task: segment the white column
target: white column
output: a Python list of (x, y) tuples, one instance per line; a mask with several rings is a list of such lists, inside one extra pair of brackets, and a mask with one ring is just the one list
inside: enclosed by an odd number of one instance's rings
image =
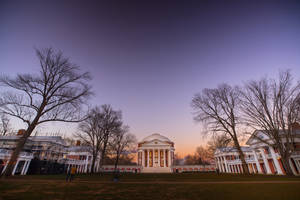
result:
[(224, 156), (224, 161), (225, 167), (227, 174), (229, 172), (227, 163), (226, 156)]
[(294, 175), (297, 175), (297, 173), (291, 160), (292, 158), (289, 159), (289, 164), (292, 171)]
[(152, 149), (152, 159), (153, 157), (152, 161), (152, 165), (154, 168), (155, 158), (155, 149)]
[(145, 162), (145, 150), (142, 150), (141, 155), (142, 156), (141, 161), (142, 162), (141, 165), (142, 166), (144, 167), (145, 165), (144, 166)]
[(30, 165), (31, 161), (32, 160), (28, 160), (26, 168), (24, 172), (24, 175), (26, 175)]
[(158, 149), (158, 166), (161, 167), (160, 162), (160, 149)]
[(280, 165), (276, 157), (276, 155), (273, 147), (270, 146), (269, 148), (270, 150), (271, 156), (272, 154), (273, 161), (274, 163), (278, 174), (282, 175), (283, 173), (281, 169)]
[(227, 164), (227, 169), (228, 169), (227, 173), (231, 173), (230, 165)]
[(221, 159), (222, 158), (218, 157), (217, 158), (218, 163), (217, 161), (218, 165), (218, 168), (221, 173), (222, 171), (222, 167), (221, 166), (222, 162), (221, 164)]
[(9, 161), (8, 160), (5, 164), (5, 165), (1, 173), (2, 174), (3, 174), (7, 167)]
[(164, 157), (164, 167), (166, 167), (166, 149), (164, 149), (164, 155), (163, 153)]
[(257, 154), (256, 156), (256, 152), (254, 149), (253, 152), (254, 156), (257, 169), (258, 173), (262, 173), (262, 170), (258, 161)]
[(25, 160), (21, 173), (21, 175), (24, 175), (24, 172), (27, 166), (28, 161), (26, 160)]
[(260, 148), (261, 149), (259, 149), (262, 155), (265, 167), (266, 167), (266, 171), (268, 171), (265, 173), (270, 174), (271, 174), (271, 172), (268, 162), (267, 158), (266, 158), (264, 150)]
[(224, 163), (222, 158), (224, 157), (222, 156), (220, 156), (219, 159), (220, 159), (220, 163), (221, 169), (220, 168), (221, 172), (224, 172), (224, 167), (223, 163)]
[(70, 164), (68, 164), (67, 171), (68, 172), (70, 168)]
[(85, 164), (85, 173), (87, 173), (88, 168), (87, 163), (88, 165), (88, 155), (86, 155)]
[(12, 175), (14, 175), (17, 167), (19, 163), (19, 160), (17, 160), (16, 165), (15, 165), (13, 170)]
[(148, 153), (147, 160), (147, 167), (149, 167), (149, 163), (150, 157), (149, 159), (150, 152), (149, 151), (151, 150), (147, 149), (147, 155)]
[(171, 159), (172, 161), (171, 156), (171, 150), (169, 150), (168, 153), (169, 154), (168, 157), (168, 166), (171, 167), (172, 166)]
[(254, 163), (252, 163), (252, 166), (253, 174), (257, 173), (256, 172), (254, 165), (257, 165)]

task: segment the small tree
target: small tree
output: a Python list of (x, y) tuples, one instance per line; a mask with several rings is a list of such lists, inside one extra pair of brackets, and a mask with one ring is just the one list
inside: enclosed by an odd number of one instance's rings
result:
[(233, 146), (232, 141), (232, 140), (229, 136), (225, 135), (213, 135), (213, 136), (207, 143), (207, 148), (210, 153), (211, 154), (213, 155), (217, 148), (232, 146)]
[(210, 152), (208, 148), (202, 146), (198, 146), (196, 149), (195, 153), (196, 157), (198, 157), (200, 161), (199, 165), (200, 164), (204, 164), (209, 163), (212, 159), (213, 161), (214, 156), (213, 158), (213, 153), (211, 151)]
[(95, 163), (97, 158), (100, 153), (101, 147), (101, 145), (103, 141), (103, 135), (102, 128), (100, 125), (102, 118), (102, 114), (99, 108), (95, 107), (88, 113), (88, 117), (84, 121), (79, 124), (79, 132), (75, 134), (75, 138), (76, 137), (83, 141), (83, 143), (91, 147), (91, 152), (93, 157), (92, 162), (91, 169), (91, 173), (94, 173)]
[(20, 138), (12, 154), (4, 175), (6, 176), (10, 176), (18, 157), (28, 138), (39, 124), (52, 121), (69, 122), (79, 122), (84, 119), (81, 113), (82, 106), (88, 99), (91, 95), (91, 88), (87, 83), (90, 79), (89, 73), (80, 73), (80, 67), (70, 62), (67, 58), (63, 57), (62, 52), (56, 52), (50, 48), (40, 50), (35, 50), (40, 64), (40, 70), (39, 74), (20, 74), (15, 78), (10, 78), (6, 76), (2, 76), (0, 79), (1, 84), (11, 89), (15, 89), (15, 93), (7, 92), (0, 97), (0, 109), (2, 113), (19, 119), (27, 125), (26, 131)]
[(122, 120), (122, 115), (121, 111), (117, 111), (113, 110), (111, 106), (106, 104), (101, 106), (98, 124), (99, 128), (101, 132), (101, 147), (100, 151), (101, 157), (100, 161), (99, 166), (102, 167), (103, 163), (106, 153), (108, 147), (109, 141), (112, 137), (113, 134), (118, 133), (121, 128), (123, 123)]
[(119, 161), (121, 155), (125, 153), (129, 153), (133, 150), (134, 146), (134, 143), (135, 145), (137, 140), (135, 136), (135, 135), (127, 133), (129, 128), (126, 126), (124, 127), (123, 127), (117, 132), (115, 132), (112, 138), (111, 145), (112, 155), (113, 153), (115, 160), (115, 164), (114, 162), (115, 167), (114, 171), (116, 172)]
[(239, 96), (239, 92), (238, 88), (224, 84), (215, 89), (205, 89), (199, 94), (195, 95), (192, 101), (192, 106), (195, 111), (195, 117), (194, 119), (198, 122), (202, 122), (209, 128), (207, 133), (214, 134), (229, 135), (238, 151), (240, 156), (243, 168), (243, 172), (248, 174), (249, 172), (245, 159), (244, 155), (239, 142), (238, 126), (240, 125), (240, 116), (239, 107), (240, 101)]
[(181, 157), (176, 153), (174, 156), (174, 165), (183, 165), (184, 163), (184, 159)]
[(262, 130), (262, 132), (266, 137), (265, 138), (259, 137), (254, 134), (251, 136), (267, 145), (278, 149), (280, 154), (283, 165), (288, 175), (293, 175), (289, 162), (290, 157), (295, 150), (294, 142), (297, 135), (293, 125), (300, 121), (300, 83), (293, 84), (293, 80), (289, 71), (280, 72), (278, 80), (264, 78), (259, 81), (251, 81), (246, 84), (244, 89), (241, 93), (242, 99), (242, 108), (244, 115), (246, 125), (256, 129)]

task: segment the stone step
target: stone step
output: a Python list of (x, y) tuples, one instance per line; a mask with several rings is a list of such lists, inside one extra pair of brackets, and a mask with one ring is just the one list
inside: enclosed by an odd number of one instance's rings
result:
[(142, 168), (141, 172), (144, 173), (171, 173), (171, 171), (172, 173), (171, 168), (167, 167), (145, 167), (143, 168)]

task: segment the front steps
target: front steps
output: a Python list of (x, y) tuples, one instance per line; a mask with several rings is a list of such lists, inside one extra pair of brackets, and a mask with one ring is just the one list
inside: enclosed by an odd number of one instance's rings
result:
[(141, 169), (141, 173), (171, 173), (172, 171), (170, 167), (144, 167)]

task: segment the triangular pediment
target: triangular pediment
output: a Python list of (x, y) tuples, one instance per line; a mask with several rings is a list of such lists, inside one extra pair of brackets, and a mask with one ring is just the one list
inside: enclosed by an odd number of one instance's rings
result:
[(260, 143), (260, 142), (268, 140), (269, 138), (264, 132), (260, 130), (256, 130), (251, 136), (246, 143), (248, 145), (257, 144), (255, 143)]
[(163, 145), (169, 145), (171, 144), (165, 141), (161, 141), (157, 139), (153, 139), (155, 140), (148, 141), (143, 143), (142, 146), (155, 146), (158, 145), (156, 146)]

